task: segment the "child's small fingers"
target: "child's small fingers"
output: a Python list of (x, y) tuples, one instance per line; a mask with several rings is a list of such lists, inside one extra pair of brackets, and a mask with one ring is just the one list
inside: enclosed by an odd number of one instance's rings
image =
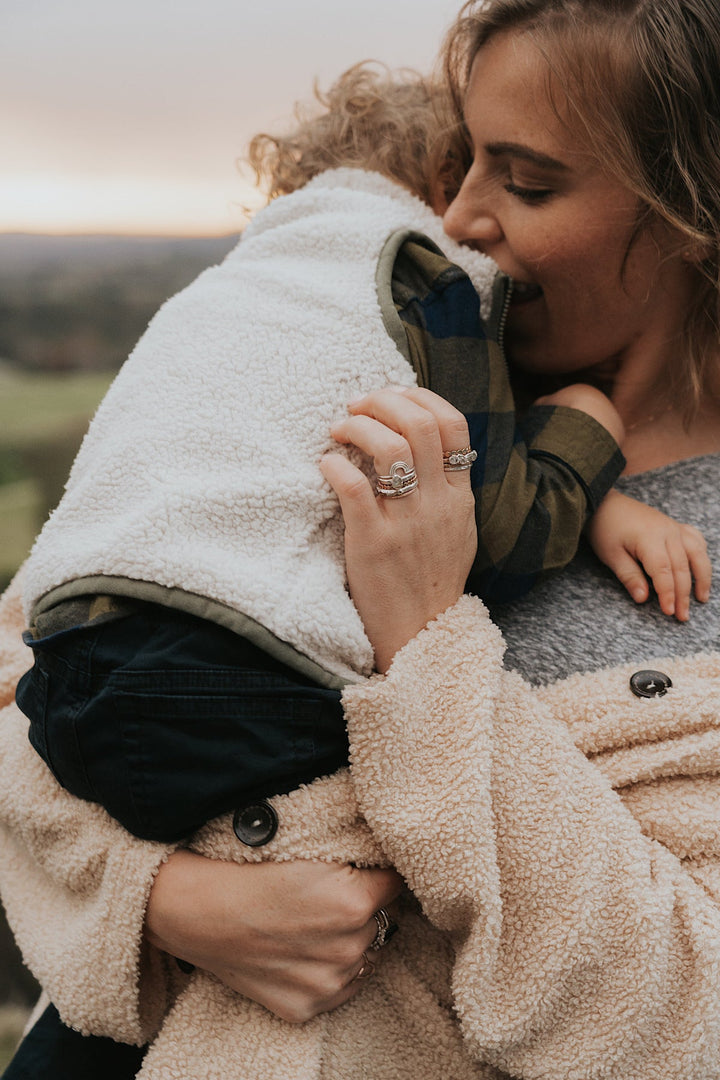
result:
[(638, 555), (641, 560), (645, 572), (651, 580), (661, 609), (665, 615), (671, 616), (675, 614), (676, 606), (676, 576), (672, 561), (666, 545), (662, 544), (658, 549), (646, 550), (638, 550)]
[(686, 551), (695, 585), (694, 591), (697, 601), (704, 603), (709, 600), (712, 576), (712, 565), (707, 553), (707, 545), (704, 537), (700, 531), (691, 526), (683, 526), (683, 537)]
[(624, 549), (617, 549), (606, 561), (608, 565), (636, 603), (643, 603), (649, 598), (649, 588), (646, 577), (639, 563)]
[(675, 616), (681, 621), (688, 621), (690, 614), (690, 600), (693, 588), (693, 577), (690, 558), (684, 533), (684, 526), (676, 537), (671, 538), (668, 542), (668, 549), (673, 569), (675, 581)]
[[(656, 573), (650, 572), (657, 593), (661, 609), (667, 615), (674, 616), (680, 621), (686, 621), (689, 617), (689, 604), (692, 587), (692, 577), (686, 551), (679, 535), (668, 537), (666, 541), (666, 556)], [(667, 583), (669, 575), (672, 586)]]

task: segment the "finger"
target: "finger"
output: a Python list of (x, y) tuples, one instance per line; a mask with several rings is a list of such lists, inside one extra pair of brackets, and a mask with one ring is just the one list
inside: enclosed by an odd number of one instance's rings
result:
[(375, 493), (367, 477), (342, 454), (329, 453), (322, 458), (319, 464), (320, 470), (335, 492), (338, 498), (346, 528), (364, 535), (378, 520), (378, 508)]
[(712, 577), (712, 565), (707, 553), (707, 545), (704, 537), (700, 531), (691, 526), (683, 526), (683, 535), (687, 554), (695, 584), (694, 590), (696, 599), (703, 604), (709, 600)]
[(636, 603), (643, 603), (649, 598), (649, 588), (646, 576), (641, 566), (630, 554), (625, 548), (616, 548), (604, 560)]
[(680, 621), (687, 621), (689, 617), (690, 596), (692, 589), (692, 576), (687, 553), (680, 534), (669, 538), (667, 545), (674, 581), (674, 615)]
[[(428, 410), (436, 419), (444, 454), (462, 450), (468, 450), (470, 446), (469, 428), (465, 416), (445, 399), (425, 388), (413, 387), (403, 391), (405, 396)], [(448, 483), (461, 486), (470, 484), (469, 469), (459, 471), (446, 471), (446, 479)]]
[[(337, 441), (351, 443), (373, 458), (378, 483), (373, 492), (396, 505), (401, 502), (401, 519), (414, 513), (417, 507), (415, 495), (419, 487), (419, 480), (414, 468), (413, 455), (405, 437), (372, 418), (360, 414), (340, 422), (331, 429)], [(351, 490), (341, 504), (344, 514), (346, 509), (352, 512), (350, 501), (356, 493)], [(351, 518), (345, 515), (346, 526), (354, 525), (359, 519), (353, 514)], [(356, 508), (366, 513), (368, 508), (355, 503)], [(397, 518), (398, 511), (393, 509), (393, 516)]]
[(364, 414), (360, 414), (346, 418), (332, 426), (331, 433), (338, 442), (354, 445), (372, 458), (378, 475), (387, 475), (393, 463), (401, 460), (411, 466), (415, 464), (413, 453), (410, 444), (404, 436), (382, 422)]
[(638, 554), (646, 573), (650, 578), (657, 596), (659, 605), (664, 614), (672, 617), (676, 612), (676, 580), (673, 562), (667, 542), (663, 541), (659, 546), (651, 548), (638, 547)]
[(442, 465), (443, 450), (437, 421), (432, 412), (414, 402), (404, 394), (386, 390), (373, 392), (357, 402), (353, 402), (349, 408), (354, 417), (361, 414), (372, 418), (403, 437), (407, 441), (414, 464), (421, 481), (432, 489), (446, 483)]
[(381, 907), (386, 907), (401, 894), (404, 884), (403, 879), (395, 869), (389, 868), (372, 867), (355, 869), (355, 874), (362, 879), (368, 898), (374, 911)]

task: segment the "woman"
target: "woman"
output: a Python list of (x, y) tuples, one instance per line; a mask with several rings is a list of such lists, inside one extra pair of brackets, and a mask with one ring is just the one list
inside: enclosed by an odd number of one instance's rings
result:
[[(652, 51), (664, 39), (672, 56), (684, 60), (677, 44), (693, 40), (696, 47), (708, 51), (703, 61), (685, 58), (684, 83), (718, 59), (717, 30), (707, 6), (699, 4), (657, 5), (638, 14), (638, 5), (586, 4), (569, 6), (572, 19), (551, 17), (545, 32), (522, 33), (528, 19), (547, 5), (494, 4), (471, 25), (457, 28), (452, 42), (466, 42), (465, 60), (472, 63), (466, 106), (476, 157), (467, 182), (447, 220), (455, 235), (490, 250), (502, 268), (516, 274), (524, 286), (520, 291), (521, 304), (509, 315), (509, 343), (519, 361), (529, 368), (548, 368), (559, 354), (570, 371), (591, 367), (614, 387), (613, 396), (631, 429), (627, 452), (631, 472), (718, 453), (719, 420), (712, 369), (717, 350), (717, 332), (711, 304), (712, 291), (703, 287), (703, 278), (717, 262), (718, 242), (708, 223), (720, 219), (708, 202), (713, 188), (696, 207), (683, 206), (676, 191), (670, 229), (654, 217), (650, 223), (637, 220), (641, 198), (668, 217), (668, 209), (648, 187), (636, 192), (643, 171), (621, 159), (622, 142), (611, 159), (623, 177), (622, 183), (594, 164), (596, 157), (576, 153), (578, 131), (596, 131), (580, 113), (580, 126), (562, 112), (569, 103), (559, 88), (576, 87), (572, 82), (552, 83), (553, 107), (547, 102), (548, 58), (567, 77), (604, 73), (611, 88), (619, 74), (588, 63), (574, 73), (567, 68), (573, 56), (587, 57), (587, 47), (592, 43), (602, 59), (615, 58), (627, 92), (637, 56), (622, 55), (641, 41), (655, 10), (675, 21), (705, 19), (704, 30), (691, 38), (691, 25), (669, 42), (667, 29), (645, 38), (646, 49)], [(655, 864), (647, 861), (648, 851), (658, 847), (644, 839), (605, 781), (594, 778), (595, 766), (588, 765), (565, 732), (541, 725), (553, 753), (542, 755), (541, 740), (527, 740), (528, 762), (539, 770), (534, 779), (552, 769), (553, 754), (566, 760), (577, 783), (577, 800), (564, 807), (560, 821), (568, 837), (585, 822), (588, 827), (583, 853), (598, 822), (609, 831), (611, 841), (593, 854), (598, 888), (608, 881), (613, 858), (624, 869), (606, 912), (600, 912), (610, 930), (620, 921), (633, 926), (633, 913), (648, 936), (644, 939), (656, 963), (639, 969), (642, 977), (635, 1005), (623, 1019), (612, 1012), (613, 991), (627, 972), (622, 963), (625, 942), (607, 933), (594, 938), (592, 920), (577, 922), (586, 938), (579, 945), (613, 942), (612, 952), (577, 952), (585, 961), (583, 969), (566, 965), (573, 949), (568, 949), (567, 925), (561, 940), (541, 934), (553, 887), (564, 885), (571, 870), (563, 856), (562, 831), (553, 834), (558, 841), (551, 860), (545, 856), (548, 890), (520, 903), (521, 890), (512, 895), (528, 941), (543, 942), (558, 978), (525, 985), (534, 992), (524, 1001), (521, 984), (511, 1002), (491, 999), (496, 1029), (478, 1040), (482, 1018), (472, 1016), (472, 985), (456, 985), (456, 995), (467, 1024), (470, 1040), (481, 1059), (489, 1060), (512, 1075), (583, 1076), (685, 1076), (710, 1077), (717, 1074), (716, 1020), (717, 1016), (717, 913), (711, 890), (716, 889), (709, 839), (706, 852), (689, 852), (686, 859), (695, 858), (690, 872), (671, 851), (663, 853)], [(174, 954), (194, 960), (254, 997), (272, 1005), (272, 995), (287, 1006), (287, 984), (298, 1017), (337, 1003), (358, 987), (349, 980), (359, 971), (361, 954), (376, 932), (372, 912), (394, 892), (386, 876), (376, 878), (325, 867), (293, 868), (288, 882), (288, 868), (250, 867), (243, 873), (238, 867), (208, 867), (196, 857), (181, 852), (168, 861), (153, 888), (147, 918), (148, 938)], [(365, 582), (385, 573), (393, 599), (394, 635), (386, 640), (384, 619), (374, 633), (380, 653), (389, 656), (422, 624), (450, 601), (446, 593), (438, 595), (434, 588), (419, 602), (417, 588), (408, 592), (396, 586), (406, 577), (435, 586), (442, 561), (453, 563), (447, 575), (452, 582), (458, 576), (451, 544), (433, 548), (433, 574), (423, 561), (423, 530), (434, 536), (437, 520), (427, 520), (427, 508), (441, 516), (447, 511), (429, 464), (419, 475), (437, 498), (416, 501), (421, 513), (405, 505), (382, 509), (382, 519), (367, 517), (380, 512), (355, 479), (339, 473), (337, 462), (327, 467), (343, 498), (347, 512), (350, 568), (357, 598), (370, 626), (375, 612), (371, 595), (364, 599)], [(458, 615), (452, 612), (398, 657), (395, 677), (376, 681), (367, 690), (377, 715), (403, 703), (403, 695), (418, 691), (418, 663), (427, 664), (422, 676), (450, 694), (464, 671), (448, 661), (467, 660), (458, 629), (472, 633), (476, 615), (467, 611), (468, 601)], [(693, 367), (704, 394), (695, 404), (697, 421), (686, 429), (683, 425), (687, 404), (694, 404), (686, 393), (680, 405), (676, 388), (667, 395), (655, 386), (659, 375), (675, 370), (675, 359), (685, 339), (692, 344), (685, 352), (704, 363)], [(529, 807), (539, 812), (557, 804), (542, 801), (542, 784), (538, 785), (540, 801), (527, 798), (528, 790), (513, 791), (508, 774), (508, 798), (497, 810), (510, 835), (526, 818)], [(149, 890), (149, 870), (158, 864), (160, 856), (150, 845), (130, 845), (126, 840), (108, 852), (106, 836), (102, 845), (108, 859), (131, 859)], [(36, 803), (24, 812), (20, 796), (14, 806), (16, 857), (35, 844), (42, 819)], [(647, 894), (649, 869), (665, 877), (666, 897), (683, 900), (684, 906), (665, 906), (663, 922), (643, 923), (642, 912), (658, 910), (652, 905), (643, 907)], [(407, 432), (410, 447), (417, 451), (417, 424), (428, 425), (417, 417), (373, 401), (365, 409)], [(300, 873), (307, 879), (321, 874), (313, 891), (307, 891), (291, 926), (287, 914), (277, 915), (277, 896), (301, 886)], [(363, 548), (356, 540), (358, 525), (370, 521), (386, 539), (367, 566), (363, 561)], [(668, 132), (667, 118), (650, 125), (646, 114), (640, 115), (637, 96), (624, 101), (623, 132), (635, 121), (646, 131)], [(226, 897), (239, 888), (251, 889), (254, 871), (264, 909), (258, 914), (251, 905), (229, 911)], [(471, 102), (494, 100), (499, 106), (508, 101), (516, 108), (504, 114), (502, 125), (488, 130), (485, 125), (493, 110), (474, 116)], [(265, 948), (265, 958), (253, 963), (267, 928), (257, 929), (258, 921), (283, 925), (283, 940)], [(372, 448), (384, 468), (388, 437), (395, 451), (398, 437), (372, 425)], [(683, 642), (661, 642), (652, 652), (693, 653), (696, 643), (683, 628)], [(249, 945), (250, 964), (227, 959), (226, 942), (242, 939)], [(497, 12), (510, 10), (514, 29), (508, 36), (490, 21)], [(42, 810), (62, 837), (62, 808), (54, 801)], [(552, 643), (556, 611), (543, 609), (542, 636)], [(703, 111), (691, 110), (695, 123), (704, 116), (716, 79), (712, 76), (703, 88)], [(343, 439), (366, 440), (352, 419), (336, 433)], [(685, 1022), (693, 1017), (691, 1002), (701, 1002), (704, 1012), (690, 1039)], [(434, 659), (430, 646), (443, 637), (452, 643), (451, 652)], [(708, 780), (702, 791), (712, 799), (712, 760), (699, 757)], [(349, 701), (350, 732), (356, 729), (362, 703)], [(683, 809), (689, 814), (698, 788), (679, 785), (686, 796)], [(655, 824), (660, 839), (667, 820), (652, 821), (649, 809), (642, 826), (649, 832)], [(638, 817), (642, 818), (643, 797), (651, 793), (637, 785), (633, 790)], [(668, 162), (669, 176), (662, 179), (663, 192), (673, 191), (671, 181), (679, 153)], [(692, 170), (698, 182), (710, 172), (707, 149), (703, 161)], [(569, 205), (579, 210), (580, 216), (544, 221)], [(604, 255), (604, 277), (589, 275), (588, 263), (594, 272), (598, 250)], [(564, 295), (578, 283), (584, 288), (572, 294), (570, 313), (577, 311), (580, 317), (570, 320)], [(108, 893), (99, 896), (98, 927), (108, 914)], [(108, 958), (120, 973), (133, 959), (127, 954)], [(573, 1026), (581, 1025), (587, 1040), (578, 1044), (566, 1035)], [(563, 246), (555, 231), (570, 228), (575, 247)], [(137, 1015), (127, 1014), (125, 1028), (137, 1037)], [(521, 209), (525, 215), (514, 239), (512, 215)], [(327, 882), (343, 896), (338, 904), (334, 896), (321, 896)], [(689, 304), (696, 310), (684, 338), (685, 311)], [(401, 561), (410, 536), (412, 557), (409, 569)], [(659, 406), (653, 413), (646, 405), (649, 386)], [(715, 702), (706, 690), (705, 712), (712, 717)], [(598, 611), (604, 601), (596, 586), (592, 598)], [(655, 168), (658, 160), (657, 148), (650, 148), (648, 159)], [(78, 966), (82, 962), (69, 948), (63, 955)], [(537, 240), (538, 247), (520, 247), (525, 236)], [(411, 614), (407, 616), (402, 604), (409, 594), (412, 598)], [(84, 868), (76, 867), (75, 886), (80, 889)], [(598, 1039), (612, 1015), (609, 1039)], [(549, 335), (550, 348), (543, 350), (539, 332)], [(646, 67), (640, 87), (646, 90), (651, 76)], [(498, 989), (486, 973), (483, 990)], [(581, 305), (590, 290), (594, 303), (591, 309)], [(604, 212), (588, 222), (588, 213), (600, 206)], [(589, 111), (594, 99), (590, 95), (579, 99)], [(133, 916), (139, 920), (142, 911), (134, 897)], [(152, 973), (147, 970), (141, 984), (145, 993)], [(563, 1057), (563, 1047), (573, 1046), (572, 1060)], [(359, 510), (353, 511), (352, 491), (358, 492)], [(605, 362), (608, 347), (614, 349), (612, 366)], [(590, 12), (590, 28), (577, 15)], [(577, 681), (572, 684), (576, 694), (587, 692)], [(717, 537), (717, 523), (709, 522), (711, 537)], [(204, 894), (210, 906), (203, 912), (199, 902)], [(475, 675), (471, 665), (465, 664), (464, 677)], [(250, 911), (255, 924), (248, 930), (245, 921)], [(87, 828), (101, 824), (89, 814)], [(548, 1009), (546, 1015), (538, 1015), (537, 1002)], [(674, 885), (682, 882), (686, 892), (673, 892)], [(679, 1070), (671, 1057), (682, 1052)], [(620, 860), (631, 850), (637, 861)], [(626, 199), (631, 180), (634, 202)], [(552, 1009), (559, 1003), (561, 1024)], [(535, 994), (538, 984), (546, 991), (545, 996)], [(148, 961), (157, 963), (158, 956), (150, 953)], [(690, 624), (690, 634), (698, 614), (696, 610)], [(186, 889), (178, 904), (178, 888)], [(564, 346), (564, 353), (554, 351), (557, 344)], [(219, 920), (207, 929), (216, 912)], [(691, 910), (693, 902), (706, 907)], [(618, 843), (615, 827), (623, 833)], [(678, 140), (684, 125), (678, 122)], [(717, 458), (702, 465), (711, 468)], [(586, 655), (578, 667), (587, 667)], [(127, 897), (114, 899), (127, 905)], [(639, 1026), (640, 1038), (631, 1033)], [(391, 518), (389, 510), (402, 511)], [(323, 985), (326, 976), (334, 986)], [(396, 677), (402, 669), (407, 679)], [(558, 328), (558, 315), (565, 320)], [(704, 645), (709, 644), (705, 627)], [(224, 895), (212, 891), (219, 886)]]

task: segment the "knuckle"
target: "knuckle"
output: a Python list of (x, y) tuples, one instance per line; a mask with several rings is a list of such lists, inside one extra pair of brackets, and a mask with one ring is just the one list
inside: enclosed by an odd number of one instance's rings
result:
[(400, 436), (394, 436), (388, 440), (386, 451), (393, 461), (399, 460), (403, 460), (407, 461), (410, 457), (410, 447), (407, 440)]
[(447, 424), (446, 430), (447, 436), (453, 443), (453, 445), (467, 445), (469, 442), (469, 428), (463, 416), (459, 415)]
[(421, 438), (427, 438), (435, 436), (438, 431), (438, 426), (437, 421), (433, 414), (426, 411), (414, 423), (414, 429), (417, 436)]
[(692, 526), (684, 526), (683, 530), (686, 543), (697, 551), (704, 552), (707, 550), (707, 542), (705, 536), (699, 530)]
[(327, 959), (333, 962), (335, 966), (345, 971), (354, 970), (360, 963), (362, 956), (362, 950), (360, 946), (356, 944), (351, 940), (343, 940), (330, 949)]
[(287, 1007), (283, 1007), (273, 1010), (280, 1019), (292, 1024), (302, 1024), (314, 1018), (321, 1010), (320, 1005), (314, 1008), (309, 1005), (302, 1005), (299, 1004)]
[(344, 480), (342, 484), (342, 491), (351, 498), (360, 498), (364, 493), (367, 486), (367, 481), (363, 475), (354, 475)]
[(349, 966), (341, 972), (337, 971), (327, 975), (323, 982), (321, 997), (325, 1003), (334, 1000), (345, 988), (348, 982), (352, 980), (352, 976), (359, 965), (359, 961)]
[(344, 917), (344, 925), (351, 930), (360, 930), (368, 921), (372, 916), (373, 910), (368, 899), (362, 895), (355, 895), (346, 897), (342, 906), (342, 914)]

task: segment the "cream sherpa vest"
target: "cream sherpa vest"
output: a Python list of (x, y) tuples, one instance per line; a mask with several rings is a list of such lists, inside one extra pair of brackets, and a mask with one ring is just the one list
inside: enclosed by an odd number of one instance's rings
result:
[[(416, 377), (399, 347), (404, 333), (388, 296), (382, 312), (375, 283), (379, 260), (393, 258), (408, 230), (425, 234), (467, 270), (488, 305), (495, 268), (489, 259), (455, 245), (443, 233), (441, 220), (417, 198), (377, 174), (348, 169), (329, 172), (259, 213), (229, 256), (162, 307), (119, 374), (97, 412), (74, 465), (64, 497), (37, 540), (28, 565), (25, 617), (64, 598), (90, 592), (130, 593), (186, 609), (238, 628), (223, 612), (242, 613), (251, 628), (280, 640), (344, 683), (372, 671), (372, 649), (345, 586), (342, 522), (336, 498), (317, 467), (321, 455), (333, 447), (329, 426), (344, 413), (348, 401), (387, 383), (411, 385)], [(200, 597), (212, 601), (205, 610), (190, 602)]]

